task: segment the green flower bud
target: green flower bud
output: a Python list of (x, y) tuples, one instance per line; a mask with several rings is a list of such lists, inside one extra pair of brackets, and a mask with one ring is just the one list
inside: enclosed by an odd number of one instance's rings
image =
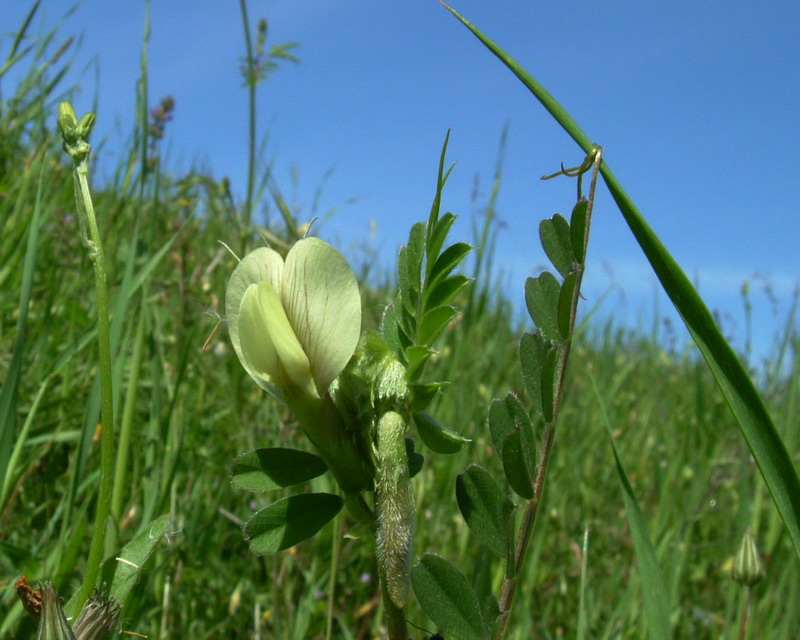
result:
[(397, 401), (403, 400), (407, 396), (408, 390), (406, 375), (406, 369), (395, 357), (388, 357), (383, 359), (379, 365), (376, 373), (375, 388), (376, 397), (381, 400), (386, 399), (391, 399)]
[(59, 114), (57, 122), (62, 138), (62, 147), (72, 158), (75, 163), (82, 163), (88, 158), (90, 151), (90, 146), (87, 139), (94, 125), (95, 115), (90, 112), (85, 114), (78, 123), (74, 110), (69, 102), (64, 101), (59, 104)]
[(96, 120), (95, 114), (91, 112), (87, 112), (81, 119), (76, 128), (76, 133), (79, 138), (87, 139), (92, 130)]
[(409, 475), (404, 435), (406, 426), (401, 415), (390, 410), (379, 419), (377, 431), (377, 468), (375, 492), (377, 522), (376, 545), (378, 564), (389, 595), (394, 605), (401, 609), (405, 607), (409, 588), (411, 554), (414, 534), (414, 501)]
[(77, 119), (73, 109), (70, 103), (65, 101), (59, 102), (59, 110), (58, 123), (62, 131), (62, 132), (67, 131), (74, 137), (74, 131), (77, 126)]
[(765, 569), (757, 549), (751, 530), (748, 528), (745, 532), (739, 550), (735, 556), (731, 572), (732, 578), (741, 585), (752, 586), (761, 580), (765, 574)]

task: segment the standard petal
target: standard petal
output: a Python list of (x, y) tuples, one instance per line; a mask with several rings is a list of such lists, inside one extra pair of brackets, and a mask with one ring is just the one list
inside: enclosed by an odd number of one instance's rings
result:
[(261, 306), (258, 293), (259, 285), (253, 284), (247, 288), (241, 302), (238, 319), (238, 333), (242, 355), (242, 362), (249, 374), (261, 383), (276, 384), (280, 381), (280, 370), (279, 357), (271, 338)]
[(310, 362), (312, 374), (320, 395), (324, 395), (333, 380), (337, 377), (354, 353), (361, 331), (361, 303), (356, 277), (345, 259), (335, 248), (316, 238), (305, 238), (294, 245), (287, 256), (283, 274), (283, 288), (280, 295), (289, 320)]
[(234, 350), (241, 363), (250, 374), (254, 375), (243, 357), (239, 332), (239, 317), (242, 300), (249, 287), (262, 281), (269, 281), (276, 290), (280, 291), (284, 265), (281, 256), (276, 251), (266, 248), (259, 248), (249, 253), (242, 259), (234, 270), (229, 281), (226, 293), (226, 318), (231, 339)]

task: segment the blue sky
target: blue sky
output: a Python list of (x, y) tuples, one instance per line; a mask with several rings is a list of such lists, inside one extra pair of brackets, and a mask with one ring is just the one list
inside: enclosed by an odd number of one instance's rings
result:
[[(800, 191), (793, 161), (800, 132), (799, 3), (795, 1), (559, 2), (454, 0), (452, 5), (503, 47), (546, 86), (605, 151), (605, 157), (658, 234), (723, 320), (723, 329), (741, 345), (745, 332), (740, 291), (743, 281), (752, 281), (757, 358), (767, 355), (774, 333), (781, 330), (800, 274)], [(275, 158), (275, 174), (289, 200), (308, 207), (327, 171), (320, 210), (342, 207), (320, 227), (322, 235), (352, 254), (356, 246), (370, 241), (387, 266), (415, 220), (426, 218), (433, 192), (438, 155), (447, 128), (452, 130), (448, 158), (457, 164), (445, 194), (444, 206), (462, 216), (453, 238), (470, 240), (471, 198), (476, 176), (480, 176), (479, 206), (487, 201), (502, 127), (509, 126), (498, 212), (504, 225), (498, 240), (497, 266), (506, 271), (509, 291), (520, 300), (524, 279), (546, 262), (536, 235), (539, 219), (571, 209), (575, 183), (566, 179), (542, 183), (537, 177), (581, 160), (580, 151), (506, 69), (434, 0), (409, 0), (399, 3), (352, 0), (250, 0), (250, 19), (269, 18), (271, 43), (297, 41), (301, 65), (285, 65), (259, 89), (259, 129), (270, 136), (266, 156)], [(246, 179), (246, 96), (237, 67), (244, 49), (238, 1), (172, 0), (152, 3), (150, 46), (150, 105), (169, 93), (176, 98), (176, 113), (166, 132), (170, 166), (178, 171), (198, 166), (231, 178), (234, 190), (243, 193)], [(81, 113), (99, 99), (97, 139), (108, 138), (96, 168), (111, 171), (132, 126), (145, 3), (84, 0), (65, 22), (61, 33), (83, 35), (71, 80), (82, 85), (75, 107)], [(606, 191), (601, 188), (596, 207), (585, 290), (589, 306), (612, 288), (601, 309), (629, 324), (649, 326), (658, 284)], [(56, 0), (44, 0), (34, 31), (54, 25), (70, 5)], [(30, 3), (16, 2), (4, 7), (0, 28), (4, 35), (16, 29)], [(763, 281), (770, 284), (778, 307), (763, 293)], [(669, 303), (661, 295), (658, 309), (665, 314)], [(292, 167), (300, 172), (297, 187), (292, 186)]]

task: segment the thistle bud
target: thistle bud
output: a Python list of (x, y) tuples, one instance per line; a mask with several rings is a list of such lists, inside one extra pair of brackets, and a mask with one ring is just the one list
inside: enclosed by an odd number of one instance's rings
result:
[(63, 612), (60, 600), (52, 584), (44, 583), (41, 594), (41, 611), (39, 629), (36, 640), (106, 640), (111, 637), (117, 626), (119, 618), (120, 608), (113, 598), (96, 591), (91, 595), (71, 629)]
[(37, 640), (76, 640), (63, 612), (60, 601), (52, 583), (45, 583), (42, 587), (42, 595), (41, 612), (39, 620), (39, 627), (37, 635)]
[(751, 530), (748, 528), (745, 532), (739, 549), (735, 557), (731, 571), (731, 575), (734, 580), (740, 584), (746, 586), (752, 586), (761, 580), (765, 574), (765, 569), (757, 549)]
[(117, 626), (120, 612), (120, 607), (113, 598), (99, 591), (95, 590), (86, 603), (72, 628), (76, 640), (105, 640), (111, 637)]

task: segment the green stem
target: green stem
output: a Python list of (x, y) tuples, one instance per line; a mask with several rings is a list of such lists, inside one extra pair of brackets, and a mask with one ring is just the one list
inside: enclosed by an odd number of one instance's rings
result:
[(518, 536), (515, 554), (513, 575), (509, 572), (504, 579), (498, 604), (500, 613), (494, 628), (493, 640), (501, 640), (504, 636), (505, 628), (509, 617), (520, 575), (525, 559), (537, 515), (551, 454), (555, 429), (553, 425), (547, 425), (544, 435), (543, 452), (534, 483), (534, 496), (526, 505)]
[(77, 164), (74, 172), (75, 188), (79, 215), (84, 216), (88, 237), (89, 254), (94, 266), (97, 312), (98, 316), (99, 367), (101, 398), (101, 457), (100, 480), (95, 518), (95, 524), (83, 583), (71, 603), (70, 615), (74, 615), (81, 609), (97, 582), (103, 557), (107, 520), (110, 514), (114, 457), (112, 374), (109, 322), (107, 281), (103, 248), (95, 216), (87, 177), (88, 171), (88, 155)]
[(748, 618), (751, 596), (751, 586), (745, 586), (745, 594), (742, 607), (739, 630), (739, 640), (746, 640)]
[(242, 230), (244, 243), (251, 219), (252, 213), (252, 200), (254, 188), (255, 158), (256, 112), (256, 80), (254, 68), (255, 63), (246, 4), (246, 0), (240, 0), (240, 4), (246, 45), (246, 82), (248, 89), (248, 172), (246, 198), (244, 212), (244, 224)]
[(304, 433), (314, 445), (332, 473), (338, 484), (345, 494), (356, 493), (370, 487), (371, 482), (354, 443), (346, 432), (340, 415), (329, 394), (323, 398), (313, 397), (291, 384), (286, 384), (284, 391), (284, 398), (287, 404), (299, 421)]
[(335, 601), (335, 593), (341, 545), (341, 541), (344, 530), (344, 524), (345, 520), (343, 515), (339, 515), (338, 522), (333, 535), (332, 548), (332, 556), (330, 573), (328, 601), (326, 619), (326, 640), (331, 640), (332, 636), (333, 620), (333, 616)]

